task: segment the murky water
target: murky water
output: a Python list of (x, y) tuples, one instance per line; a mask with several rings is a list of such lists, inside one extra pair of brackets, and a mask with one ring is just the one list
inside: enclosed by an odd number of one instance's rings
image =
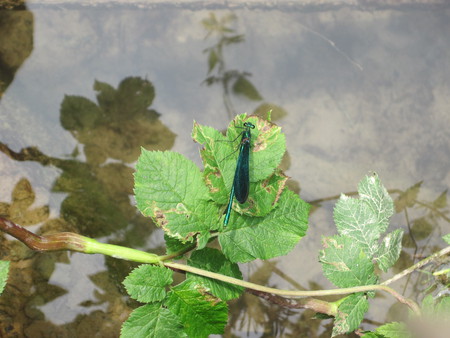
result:
[[(223, 130), (235, 113), (274, 110), (274, 117), (286, 134), (289, 156), (287, 173), (302, 198), (318, 206), (311, 215), (308, 234), (291, 254), (265, 263), (259, 262), (240, 266), (247, 280), (282, 288), (329, 288), (317, 259), (321, 236), (335, 234), (331, 210), (339, 193), (355, 191), (360, 178), (373, 169), (396, 199), (410, 187), (408, 198), (399, 200), (392, 226), (405, 229), (404, 250), (396, 271), (445, 246), (440, 236), (450, 231), (448, 203), (444, 197), (450, 186), (450, 7), (430, 5), (385, 7), (285, 7), (281, 6), (206, 10), (196, 7), (155, 6), (151, 8), (116, 7), (36, 6), (20, 11), (0, 11), (0, 142), (4, 145), (0, 154), (0, 213), (38, 233), (73, 231), (108, 242), (160, 253), (164, 252), (162, 232), (137, 213), (132, 201), (132, 171), (141, 147), (179, 152), (200, 164), (197, 146), (190, 137), (193, 120)], [(0, 318), (3, 335), (77, 337), (114, 337), (134, 305), (126, 298), (121, 281), (135, 265), (110, 258), (67, 253), (34, 253), (9, 237), (1, 237), (1, 258), (13, 261), (8, 287), (0, 300)], [(283, 310), (249, 294), (232, 304), (227, 336), (252, 337), (329, 335), (330, 321), (311, 320), (308, 312)], [(398, 319), (405, 310), (385, 294), (373, 300), (364, 327), (369, 329), (378, 323)], [(425, 287), (417, 274), (396, 284), (395, 288), (412, 298)], [(13, 159), (5, 154), (7, 149), (18, 152), (27, 147), (37, 148)], [(214, 25), (235, 30), (228, 34), (207, 33)]]

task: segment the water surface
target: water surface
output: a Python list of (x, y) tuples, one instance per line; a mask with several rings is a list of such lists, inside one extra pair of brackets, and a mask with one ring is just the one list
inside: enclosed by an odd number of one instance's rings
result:
[[(140, 148), (177, 151), (199, 164), (198, 146), (190, 140), (192, 120), (223, 130), (236, 113), (274, 110), (274, 118), (286, 134), (289, 155), (287, 174), (293, 178), (290, 184), (304, 200), (316, 202), (307, 235), (289, 256), (240, 266), (247, 280), (281, 288), (329, 288), (317, 259), (321, 236), (335, 234), (331, 210), (340, 192), (352, 192), (366, 173), (376, 171), (395, 199), (412, 186), (412, 198), (405, 204), (398, 203), (391, 230), (401, 226), (405, 231), (404, 250), (395, 272), (445, 246), (439, 236), (449, 232), (449, 208), (443, 197), (450, 186), (450, 91), (450, 7), (432, 5), (383, 7), (299, 6), (282, 7), (261, 6), (204, 9), (200, 6), (154, 6), (148, 9), (129, 6), (31, 6), (28, 10), (0, 12), (1, 77), (0, 122), (0, 142), (16, 153), (27, 147), (35, 147), (40, 151), (26, 161), (14, 160), (0, 152), (0, 203), (2, 213), (35, 232), (73, 231), (105, 241), (160, 253), (164, 252), (162, 233), (136, 211), (132, 196), (132, 173)], [(121, 324), (136, 305), (128, 300), (120, 282), (135, 265), (110, 258), (69, 253), (35, 254), (7, 236), (1, 240), (3, 258), (14, 261), (8, 288), (1, 300), (3, 331), (31, 336), (92, 336), (91, 329), (105, 337), (117, 336)], [(248, 294), (231, 305), (230, 324), (225, 334), (243, 337), (295, 336), (316, 337), (330, 332), (330, 321), (311, 320), (309, 312), (284, 310)], [(404, 309), (385, 294), (373, 300), (363, 328), (400, 318)], [(395, 288), (413, 299), (423, 287), (417, 274), (396, 284)], [(213, 18), (221, 25), (234, 29), (232, 43), (224, 43), (225, 35), (207, 33)], [(215, 56), (216, 67), (211, 71), (211, 50), (224, 42), (221, 54)], [(94, 123), (88, 116), (98, 116)]]

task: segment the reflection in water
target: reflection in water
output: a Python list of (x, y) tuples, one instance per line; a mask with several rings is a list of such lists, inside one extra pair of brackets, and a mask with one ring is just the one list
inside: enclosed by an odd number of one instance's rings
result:
[[(19, 180), (12, 194), (12, 203), (0, 202), (0, 214), (23, 226), (44, 223), (38, 231), (42, 234), (65, 231), (79, 232), (91, 237), (108, 236), (122, 229), (131, 234), (113, 242), (118, 245), (125, 239), (128, 246), (145, 247), (145, 241), (151, 234), (149, 220), (140, 215), (129, 201), (133, 191), (133, 170), (128, 164), (137, 160), (141, 146), (151, 150), (164, 150), (173, 147), (175, 135), (159, 121), (160, 114), (149, 108), (155, 96), (154, 88), (151, 82), (137, 77), (124, 78), (116, 89), (108, 84), (96, 81), (94, 85), (98, 104), (80, 96), (66, 96), (61, 105), (61, 124), (79, 141), (70, 159), (55, 158), (44, 154), (35, 146), (15, 152), (6, 145), (0, 142), (0, 150), (16, 161), (35, 161), (45, 166), (51, 165), (60, 169), (60, 174), (54, 183), (52, 191), (66, 194), (61, 206), (61, 218), (49, 219), (49, 206), (30, 208), (36, 197), (28, 179)], [(90, 265), (92, 270), (91, 281), (77, 277), (80, 269), (86, 275), (85, 267), (72, 259), (68, 262), (67, 253), (39, 255), (15, 241), (2, 240), (2, 251), (11, 253), (2, 259), (12, 261), (10, 280), (0, 302), (3, 313), (0, 319), (5, 324), (3, 334), (36, 332), (62, 334), (67, 330), (81, 336), (86, 336), (96, 322), (101, 319), (104, 334), (115, 335), (130, 311), (123, 301), (117, 285), (135, 264), (124, 262), (109, 264), (107, 258), (107, 266), (117, 268), (106, 274), (99, 272), (104, 266), (105, 258), (101, 257), (101, 262), (97, 267)], [(85, 295), (84, 310), (80, 310), (79, 295)], [(59, 318), (59, 322), (51, 323), (45, 320), (47, 314), (51, 318)], [(64, 288), (52, 284), (52, 280), (58, 281)], [(82, 152), (87, 161), (80, 161)], [(70, 297), (76, 297), (74, 304)], [(92, 302), (91, 297), (99, 301)], [(110, 279), (111, 272), (115, 278)], [(66, 288), (72, 292), (67, 294)], [(60, 312), (65, 315), (56, 316)]]
[(33, 15), (30, 11), (24, 10), (13, 11), (1, 10), (1, 3), (0, 6), (0, 90), (0, 99), (14, 78), (16, 72), (30, 55), (33, 48), (33, 31), (34, 19)]
[(242, 95), (251, 100), (260, 101), (262, 98), (255, 87), (249, 80), (250, 73), (226, 68), (224, 53), (224, 48), (244, 42), (244, 34), (236, 34), (234, 29), (230, 26), (237, 18), (232, 14), (226, 15), (219, 19), (216, 18), (215, 14), (211, 13), (208, 18), (203, 20), (202, 23), (207, 32), (207, 36), (216, 35), (217, 39), (216, 43), (212, 46), (205, 49), (204, 51), (208, 56), (208, 77), (204, 80), (208, 86), (215, 84), (221, 84), (223, 92), (223, 100), (230, 119), (237, 114), (233, 106), (230, 95), (232, 93)]
[[(202, 51), (207, 54), (208, 70), (208, 75), (204, 81), (209, 86), (217, 84), (221, 85), (222, 91), (223, 102), (230, 120), (239, 113), (234, 107), (232, 95), (245, 98), (251, 101), (262, 101), (263, 98), (254, 84), (250, 81), (251, 73), (234, 69), (227, 68), (227, 64), (225, 58), (226, 49), (245, 42), (245, 35), (237, 33), (233, 27), (238, 19), (236, 15), (232, 14), (224, 15), (218, 19), (214, 13), (210, 13), (208, 17), (202, 20), (202, 24), (207, 33), (206, 38), (216, 37), (216, 41), (213, 45)], [(264, 102), (254, 109), (254, 114), (266, 119), (268, 110), (272, 110), (272, 120), (275, 121), (284, 117), (287, 113), (283, 108), (275, 104)]]
[(22, 178), (16, 185), (12, 193), (12, 202), (10, 203), (0, 202), (0, 215), (9, 219), (10, 220), (23, 226), (27, 226), (44, 222), (49, 218), (49, 210), (48, 206), (39, 207), (30, 209), (30, 207), (34, 204), (36, 196), (29, 181), (25, 178)]
[[(55, 182), (54, 191), (69, 193), (61, 205), (61, 211), (66, 219), (79, 226), (82, 233), (92, 237), (104, 236), (126, 227), (131, 223), (139, 223), (139, 217), (134, 206), (130, 204), (130, 197), (133, 193), (133, 169), (125, 164), (136, 161), (140, 152), (140, 146), (150, 150), (160, 150), (169, 149), (173, 146), (175, 135), (162, 124), (156, 111), (149, 109), (155, 95), (154, 87), (149, 81), (138, 78), (125, 78), (116, 89), (108, 84), (96, 81), (93, 88), (97, 91), (97, 104), (83, 97), (75, 96), (66, 96), (61, 105), (61, 123), (64, 128), (70, 131), (83, 147), (86, 162), (63, 162), (60, 167), (64, 171)], [(78, 153), (80, 146), (73, 153)]]
[[(206, 114), (219, 118), (203, 108), (216, 101), (213, 89), (219, 86), (227, 114), (234, 115), (240, 102), (245, 110), (263, 114), (274, 108), (273, 120), (284, 116), (284, 126), (290, 137), (294, 177), (301, 177), (311, 197), (337, 193), (343, 183), (356, 182), (361, 171), (373, 169), (374, 161), (390, 178), (392, 186), (405, 186), (426, 176), (428, 181), (405, 190), (390, 190), (396, 200), (397, 219), (392, 224), (404, 224), (411, 230), (405, 234), (403, 255), (395, 268), (399, 270), (438, 247), (440, 231), (449, 227), (449, 209), (445, 191), (436, 197), (424, 188), (433, 175), (438, 192), (444, 190), (448, 169), (448, 132), (444, 129), (448, 109), (447, 80), (448, 41), (445, 36), (449, 11), (372, 11), (341, 9), (317, 13), (265, 11), (256, 13), (247, 10), (238, 15), (175, 12), (140, 11), (133, 14), (120, 12), (96, 12), (34, 13), (40, 16), (40, 44), (25, 64), (36, 63), (22, 79), (21, 94), (25, 101), (37, 79), (48, 81), (48, 89), (61, 83), (51, 78), (73, 78), (75, 83), (109, 76), (120, 79), (126, 74), (162, 73), (155, 84), (176, 78), (158, 93), (167, 99), (158, 102), (177, 111), (175, 119), (190, 123)], [(52, 196), (62, 197), (61, 215), (48, 219), (53, 207), (33, 205), (34, 193), (29, 180), (17, 178), (10, 202), (0, 202), (0, 213), (23, 225), (43, 224), (39, 232), (74, 231), (93, 236), (109, 236), (104, 240), (135, 247), (143, 247), (150, 236), (157, 236), (149, 227), (149, 220), (141, 217), (130, 203), (132, 192), (132, 163), (137, 157), (141, 144), (149, 149), (170, 149), (175, 137), (159, 120), (159, 114), (150, 109), (154, 96), (153, 83), (139, 78), (126, 78), (116, 87), (98, 80), (94, 83), (97, 99), (68, 95), (61, 104), (60, 122), (78, 143), (70, 158), (53, 157), (33, 147), (16, 152), (0, 142), (1, 151), (17, 161), (29, 161), (58, 168), (58, 176), (52, 188)], [(130, 310), (117, 290), (131, 266), (126, 262), (106, 258), (107, 271), (91, 271), (90, 281), (80, 277), (80, 285), (56, 282), (57, 270), (64, 264), (70, 278), (77, 278), (78, 264), (72, 264), (67, 253), (35, 254), (19, 243), (0, 236), (1, 258), (13, 261), (9, 283), (0, 300), (0, 335), (64, 336), (67, 332), (88, 337), (92, 329), (101, 330), (105, 336), (115, 336)], [(330, 336), (330, 321), (313, 320), (308, 312), (285, 311), (252, 295), (246, 295), (231, 305), (229, 335), (285, 336)], [(18, 71), (33, 49), (34, 17), (29, 11), (0, 12), (0, 94), (11, 87)], [(278, 260), (271, 266), (264, 264), (248, 274), (248, 280), (274, 286), (307, 276), (309, 282), (302, 286), (309, 289), (324, 289), (323, 280), (308, 271), (316, 257), (314, 253), (309, 256), (297, 256)], [(43, 311), (72, 296), (67, 293), (73, 285), (87, 293), (72, 303), (86, 308), (73, 322), (58, 326), (48, 321)], [(329, 230), (331, 207), (337, 197), (321, 198), (312, 216), (313, 227), (302, 247), (316, 253), (314, 234)], [(193, 88), (191, 92), (173, 89), (171, 84), (200, 83), (202, 79), (196, 77), (206, 60), (190, 56), (200, 54), (202, 29), (191, 27), (202, 19), (211, 45), (205, 49), (208, 65), (207, 86)], [(79, 57), (84, 62), (64, 63), (61, 57), (54, 69), (47, 65), (57, 54), (67, 56), (67, 49), (85, 52), (99, 42), (104, 49), (99, 56)], [(409, 281), (408, 292), (420, 292), (431, 284), (437, 296), (443, 289), (435, 279), (424, 274)], [(46, 109), (33, 109), (51, 96), (60, 98), (52, 89), (48, 92), (38, 91), (42, 98), (28, 101), (33, 113), (20, 123), (29, 123)], [(364, 72), (358, 72), (330, 46), (331, 42), (364, 66)], [(7, 119), (1, 116), (0, 137), (28, 132), (25, 128), (10, 129)], [(386, 314), (390, 299), (380, 299), (381, 309), (374, 318), (397, 318), (395, 312)], [(325, 39), (304, 32), (305, 24), (330, 37)], [(251, 73), (242, 61), (253, 55)], [(54, 40), (52, 33), (61, 27), (64, 22), (64, 32)], [(189, 96), (194, 101), (208, 103), (191, 106), (184, 99)], [(268, 97), (276, 97), (278, 105), (262, 102)], [(92, 37), (94, 42), (86, 49), (84, 42)], [(286, 272), (285, 277), (274, 272), (278, 268)], [(187, 53), (185, 38), (194, 53)], [(233, 58), (233, 48), (243, 53)], [(113, 59), (115, 48), (121, 56)], [(36, 132), (29, 137), (41, 140)], [(158, 36), (148, 40), (146, 34)], [(84, 31), (85, 23), (93, 26)], [(252, 54), (247, 51), (259, 45)], [(137, 57), (127, 50), (136, 50)], [(260, 106), (248, 109), (252, 103)]]
[[(217, 84), (221, 86), (222, 90), (223, 103), (230, 119), (239, 113), (235, 108), (233, 102), (233, 97), (246, 98), (247, 100), (261, 102), (263, 98), (254, 84), (250, 81), (251, 73), (234, 69), (228, 69), (225, 57), (226, 49), (245, 42), (245, 35), (237, 33), (233, 27), (237, 23), (238, 17), (233, 14), (226, 14), (218, 19), (214, 13), (210, 13), (208, 17), (202, 20), (202, 24), (207, 33), (206, 38), (216, 37), (215, 43), (203, 51), (207, 55), (208, 71), (208, 75), (204, 81), (209, 87)], [(262, 102), (254, 109), (252, 114), (260, 117), (266, 120), (269, 110), (271, 113), (271, 119), (274, 123), (287, 115), (287, 111), (280, 106), (274, 103)], [(283, 157), (280, 167), (285, 171), (290, 167), (290, 158), (288, 149)], [(286, 185), (297, 194), (300, 190), (300, 186), (298, 182), (289, 178)]]

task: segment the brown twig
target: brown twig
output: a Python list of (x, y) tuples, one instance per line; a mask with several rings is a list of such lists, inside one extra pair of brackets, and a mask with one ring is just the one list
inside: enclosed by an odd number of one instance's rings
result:
[(69, 232), (62, 232), (45, 236), (39, 236), (8, 220), (0, 217), (0, 230), (14, 237), (29, 247), (30, 249), (40, 251), (54, 251), (67, 250), (84, 252), (85, 246), (83, 237), (77, 234)]

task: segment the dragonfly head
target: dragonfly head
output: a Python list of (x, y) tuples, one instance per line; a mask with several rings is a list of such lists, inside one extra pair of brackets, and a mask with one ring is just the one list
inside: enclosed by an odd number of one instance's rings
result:
[(244, 127), (254, 129), (255, 127), (255, 125), (250, 122), (245, 122), (243, 125)]

